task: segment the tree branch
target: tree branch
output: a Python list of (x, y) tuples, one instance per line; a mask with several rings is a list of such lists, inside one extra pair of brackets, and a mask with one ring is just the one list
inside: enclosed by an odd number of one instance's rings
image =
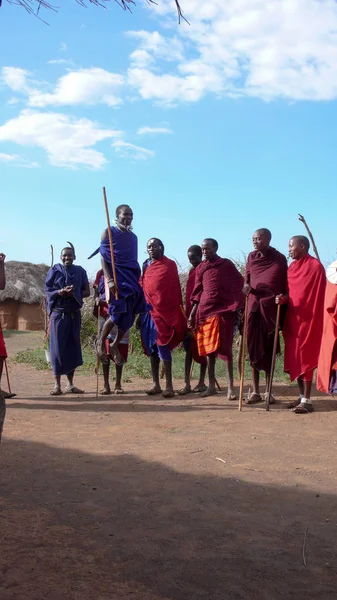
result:
[[(58, 13), (58, 7), (55, 7), (46, 0), (6, 0), (10, 4), (20, 6), (24, 8), (29, 13), (40, 18), (39, 14), (41, 7)], [(120, 6), (124, 10), (129, 10), (131, 13), (131, 7), (136, 5), (136, 0), (74, 0), (80, 5), (85, 8), (88, 2), (89, 3), (106, 9), (108, 3), (114, 2)], [(171, 0), (175, 3), (178, 16), (178, 21), (180, 25), (182, 19), (189, 24), (183, 13), (179, 0)], [(155, 0), (147, 0), (148, 4), (157, 4)], [(0, 0), (0, 8), (2, 4), (2, 0)]]

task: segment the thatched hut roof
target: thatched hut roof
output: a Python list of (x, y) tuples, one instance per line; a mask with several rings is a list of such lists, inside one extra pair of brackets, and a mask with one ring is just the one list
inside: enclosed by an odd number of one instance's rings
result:
[(44, 296), (44, 288), (46, 277), (49, 267), (44, 264), (33, 264), (28, 262), (12, 261), (5, 262), (6, 282), (6, 289), (0, 292), (0, 303), (9, 300), (13, 300), (24, 303), (31, 304), (41, 302)]

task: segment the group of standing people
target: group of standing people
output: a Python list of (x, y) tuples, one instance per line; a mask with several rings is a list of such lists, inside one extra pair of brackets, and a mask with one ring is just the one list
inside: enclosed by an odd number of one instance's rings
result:
[[(147, 244), (148, 258), (140, 268), (138, 261), (138, 241), (132, 230), (133, 211), (127, 204), (116, 208), (116, 220), (111, 227), (114, 261), (113, 270), (108, 228), (102, 233), (100, 245), (90, 257), (100, 253), (103, 265), (94, 282), (96, 315), (102, 322), (96, 348), (98, 359), (103, 363), (104, 387), (101, 394), (110, 394), (109, 364), (112, 360), (116, 367), (115, 393), (123, 393), (121, 380), (123, 365), (127, 359), (129, 330), (135, 322), (140, 332), (144, 353), (150, 357), (153, 386), (146, 392), (150, 396), (161, 394), (166, 398), (174, 397), (172, 374), (172, 349), (183, 343), (186, 352), (185, 371), (185, 386), (177, 393), (184, 396), (192, 391), (190, 380), (192, 360), (200, 365), (199, 382), (193, 391), (204, 397), (217, 393), (216, 358), (224, 359), (227, 366), (229, 400), (235, 400), (232, 347), (235, 333), (242, 330), (243, 314), (247, 310), (247, 348), (252, 371), (252, 390), (245, 398), (246, 405), (266, 401), (266, 393), (260, 393), (260, 373), (264, 371), (268, 389), (276, 324), (277, 306), (281, 305), (281, 327), (285, 343), (284, 370), (298, 383), (299, 395), (289, 406), (296, 414), (312, 413), (311, 392), (314, 371), (319, 363), (317, 388), (330, 394), (337, 392), (337, 281), (328, 285), (325, 301), (326, 273), (320, 262), (309, 254), (309, 241), (304, 235), (290, 238), (289, 251), (292, 262), (288, 269), (287, 258), (271, 246), (271, 232), (267, 229), (259, 229), (253, 235), (254, 250), (248, 256), (245, 277), (240, 273), (231, 260), (219, 257), (217, 240), (209, 238), (187, 250), (190, 266), (184, 303), (176, 263), (165, 256), (164, 244), (159, 238), (151, 238)], [(61, 395), (60, 376), (65, 373), (68, 380), (66, 393), (82, 393), (73, 383), (75, 369), (82, 363), (80, 339), (80, 310), (84, 298), (90, 295), (88, 278), (83, 268), (74, 265), (75, 252), (71, 244), (61, 252), (61, 264), (53, 266), (47, 275), (46, 289), (50, 322), (50, 350), (55, 379), (53, 395)], [(165, 378), (165, 390), (160, 385), (160, 361), (162, 361)], [(208, 385), (204, 381), (208, 371)], [(276, 402), (272, 395), (269, 402)]]

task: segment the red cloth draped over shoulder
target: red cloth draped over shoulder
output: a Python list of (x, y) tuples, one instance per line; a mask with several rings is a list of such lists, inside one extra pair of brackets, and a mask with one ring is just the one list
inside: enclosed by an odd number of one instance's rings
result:
[(174, 261), (164, 256), (161, 259), (153, 261), (146, 269), (141, 279), (141, 283), (145, 294), (146, 302), (153, 306), (150, 312), (157, 331), (157, 344), (163, 346), (168, 344), (171, 350), (183, 341), (187, 325), (181, 310), (182, 304), (182, 296), (179, 277), (177, 267)]
[(2, 331), (1, 324), (0, 326), (0, 358), (5, 359), (7, 358), (7, 352), (5, 343)]
[(204, 260), (196, 269), (195, 286), (191, 298), (192, 303), (197, 302), (198, 306), (195, 321), (196, 327), (200, 326), (209, 318), (216, 315), (232, 315), (235, 311), (244, 306), (244, 297), (242, 291), (244, 279), (235, 266), (229, 259), (219, 257), (214, 261)]
[(323, 320), (324, 298), (326, 283), (325, 270), (319, 261), (308, 254), (301, 259), (293, 261), (288, 270), (288, 285), (289, 301), (283, 328), (283, 335), (285, 343), (284, 364), (284, 371), (288, 373), (292, 381), (317, 367), (323, 327)]
[(326, 286), (324, 309), (324, 321), (322, 338), (318, 366), (316, 388), (322, 392), (329, 393), (331, 373), (332, 370), (337, 370), (337, 285), (327, 281)]
[(276, 295), (287, 292), (287, 260), (285, 256), (270, 246), (265, 254), (258, 251), (251, 252), (248, 256), (246, 270), (246, 282), (250, 285), (251, 289), (248, 300), (247, 344), (251, 364), (257, 369), (269, 372), (272, 358), (273, 340), (276, 324), (277, 306), (275, 302)]

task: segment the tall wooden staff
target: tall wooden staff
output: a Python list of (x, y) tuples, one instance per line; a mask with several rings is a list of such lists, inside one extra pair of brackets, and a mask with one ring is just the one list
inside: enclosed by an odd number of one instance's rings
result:
[(103, 187), (103, 195), (106, 215), (107, 223), (107, 227), (109, 243), (111, 257), (112, 271), (113, 278), (115, 291), (114, 290), (115, 299), (118, 300), (118, 289), (116, 271), (115, 265), (115, 261), (113, 249), (113, 241), (110, 221), (109, 212), (105, 187)]
[(272, 394), (272, 389), (275, 367), (277, 351), (277, 346), (279, 333), (280, 315), (281, 306), (279, 303), (277, 306), (277, 311), (275, 331), (272, 358), (271, 371), (270, 373), (268, 389), (266, 403), (266, 411), (269, 411), (271, 392)]
[(320, 259), (318, 252), (312, 233), (309, 228), (307, 224), (306, 220), (303, 215), (299, 214), (298, 215), (299, 220), (303, 223), (306, 229), (313, 248), (313, 249), (318, 260), (321, 262)]
[[(96, 377), (96, 399), (98, 399), (99, 381), (99, 364), (100, 362), (98, 356), (96, 356), (96, 365), (95, 369)], [(98, 304), (97, 323), (97, 340), (99, 339), (100, 335), (100, 304)]]
[(240, 383), (239, 406), (239, 411), (242, 411), (243, 399), (244, 380), (245, 370), (246, 346), (247, 331), (248, 315), (248, 294), (245, 300), (244, 323), (242, 336), (241, 351), (241, 374)]

